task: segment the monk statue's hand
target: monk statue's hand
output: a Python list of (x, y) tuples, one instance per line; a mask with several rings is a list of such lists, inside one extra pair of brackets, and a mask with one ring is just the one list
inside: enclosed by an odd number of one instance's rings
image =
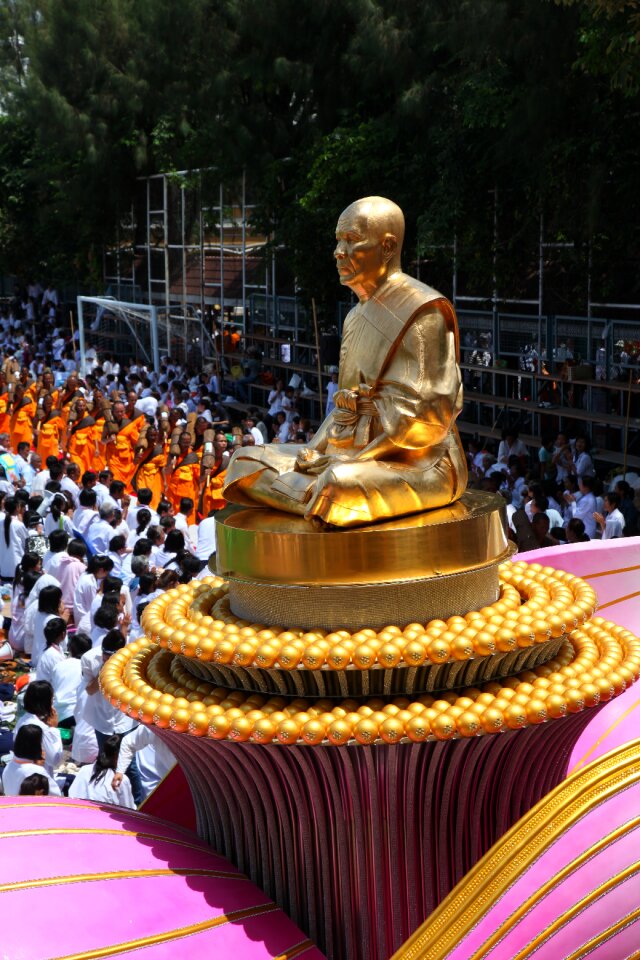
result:
[(323, 454), (312, 448), (303, 448), (297, 455), (295, 466), (295, 471), (315, 476), (319, 476), (327, 468), (338, 461), (345, 461), (350, 458), (337, 454)]
[(353, 413), (357, 413), (357, 406), (359, 394), (358, 389), (342, 389), (335, 392), (334, 397), (334, 403), (337, 408), (347, 410)]
[(327, 459), (325, 455), (314, 449), (309, 447), (303, 447), (297, 454), (295, 465), (295, 470), (302, 473), (311, 472), (314, 468), (318, 466), (320, 462)]

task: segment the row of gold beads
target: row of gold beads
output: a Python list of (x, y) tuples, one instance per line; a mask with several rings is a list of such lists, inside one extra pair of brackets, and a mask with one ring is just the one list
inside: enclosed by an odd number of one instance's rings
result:
[[(310, 632), (248, 623), (235, 617), (224, 603), (227, 589), (224, 581), (216, 578), (177, 587), (151, 602), (143, 614), (143, 626), (147, 635), (168, 650), (204, 661), (239, 667), (294, 669), (369, 669), (378, 667), (417, 666), (465, 660), (532, 646), (567, 634), (591, 617), (597, 605), (596, 592), (584, 581), (569, 573), (522, 562), (500, 566), (500, 599), (492, 605), (446, 620), (432, 620), (426, 624), (412, 623), (405, 627), (390, 625), (379, 631), (365, 628), (356, 632), (315, 630)], [(215, 619), (208, 613), (215, 606), (226, 611), (223, 619)]]
[(197, 736), (265, 744), (343, 744), (354, 740), (360, 743), (439, 740), (496, 733), (560, 718), (616, 697), (640, 676), (640, 640), (627, 630), (599, 617), (573, 632), (554, 659), (532, 671), (457, 693), (421, 696), (413, 702), (406, 697), (395, 697), (390, 703), (376, 697), (363, 702), (350, 698), (336, 705), (330, 700), (287, 699), (224, 689), (191, 676), (174, 657), (147, 639), (136, 641), (109, 659), (101, 674), (102, 690), (115, 706), (142, 722)]

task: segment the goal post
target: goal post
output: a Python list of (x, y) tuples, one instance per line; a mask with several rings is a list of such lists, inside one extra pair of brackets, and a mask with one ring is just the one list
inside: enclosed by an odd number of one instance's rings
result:
[(120, 301), (107, 296), (101, 297), (77, 296), (77, 309), (81, 376), (85, 376), (87, 368), (87, 350), (91, 348), (116, 354), (123, 358), (131, 356), (141, 359), (158, 371), (160, 363), (160, 350), (157, 307), (151, 304)]

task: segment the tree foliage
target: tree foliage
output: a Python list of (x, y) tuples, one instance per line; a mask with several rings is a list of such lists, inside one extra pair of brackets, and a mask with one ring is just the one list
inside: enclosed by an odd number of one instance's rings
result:
[[(0, 253), (6, 270), (34, 271), (41, 263), (81, 280), (99, 267), (102, 246), (114, 238), (119, 219), (132, 203), (137, 177), (165, 170), (214, 168), (221, 179), (234, 179), (245, 168), (260, 222), (288, 252), (291, 274), (305, 293), (329, 304), (338, 294), (329, 241), (338, 211), (355, 197), (376, 192), (394, 197), (407, 211), (407, 261), (428, 258), (434, 281), (447, 286), (454, 235), (462, 263), (461, 280), (470, 289), (490, 292), (493, 272), (513, 296), (525, 293), (535, 271), (539, 217), (544, 216), (545, 236), (597, 252), (599, 283), (637, 296), (638, 218), (639, 3), (618, 0), (342, 0), (78, 0), (7, 0), (0, 12), (0, 75), (3, 141), (0, 150)], [(582, 281), (577, 271), (557, 283), (558, 303), (579, 306)]]

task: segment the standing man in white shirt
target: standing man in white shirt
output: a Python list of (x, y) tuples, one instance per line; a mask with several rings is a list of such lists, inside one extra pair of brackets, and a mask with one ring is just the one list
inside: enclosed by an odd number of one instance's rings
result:
[(604, 513), (594, 513), (594, 519), (601, 532), (601, 539), (605, 540), (624, 537), (625, 519), (620, 509), (620, 498), (618, 494), (614, 492), (609, 492), (604, 495)]
[(596, 513), (597, 501), (593, 491), (595, 478), (588, 476), (582, 476), (579, 481), (579, 487), (581, 495), (579, 499), (573, 494), (566, 492), (563, 497), (568, 506), (567, 519), (576, 518), (582, 520), (586, 533), (590, 539), (594, 539), (596, 534), (596, 521), (593, 515)]

